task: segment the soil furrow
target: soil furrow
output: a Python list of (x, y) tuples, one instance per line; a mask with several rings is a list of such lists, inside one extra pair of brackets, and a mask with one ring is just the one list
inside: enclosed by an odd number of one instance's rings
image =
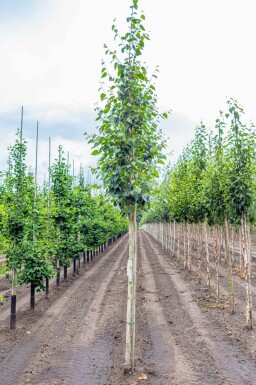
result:
[[(110, 374), (113, 359), (116, 331), (121, 324), (117, 317), (122, 305), (126, 310), (126, 277), (125, 268), (128, 257), (128, 244), (126, 242), (120, 255), (112, 258), (117, 258), (108, 274), (101, 283), (96, 293), (86, 316), (85, 316), (79, 332), (73, 342), (73, 348), (72, 357), (70, 357), (70, 367), (67, 371), (67, 385), (90, 385), (95, 382), (99, 385), (105, 385)], [(120, 294), (120, 289), (123, 291), (123, 303), (117, 305), (115, 298), (115, 292), (118, 286), (118, 297)], [(124, 322), (121, 326), (125, 332)], [(125, 310), (123, 314), (125, 319)], [(90, 323), (90, 328), (87, 327)], [(123, 282), (116, 282), (121, 280)]]
[(140, 232), (139, 247), (139, 256), (141, 273), (144, 277), (144, 285), (145, 293), (144, 304), (145, 314), (147, 318), (147, 326), (149, 329), (150, 341), (149, 346), (144, 348), (144, 355), (146, 355), (146, 359), (152, 361), (152, 366), (155, 372), (155, 379), (148, 384), (163, 384), (165, 381), (172, 380), (172, 384), (198, 384), (200, 378), (186, 358), (177, 344), (176, 344), (170, 329), (170, 325), (164, 314), (162, 306), (158, 300), (157, 289), (153, 271), (150, 261), (155, 260), (155, 255), (149, 256), (148, 250), (146, 246), (146, 241), (143, 241), (141, 233)]
[[(0, 385), (22, 384), (26, 384), (33, 379), (34, 376), (40, 368), (49, 367), (55, 367), (54, 361), (51, 361), (51, 354), (58, 351), (59, 344), (61, 346), (62, 341), (65, 341), (67, 347), (72, 342), (75, 332), (79, 330), (80, 319), (76, 322), (79, 312), (81, 313), (81, 305), (83, 304), (88, 311), (89, 307), (87, 305), (88, 297), (92, 299), (97, 291), (95, 285), (97, 275), (103, 282), (105, 274), (105, 269), (111, 269), (111, 263), (112, 253), (116, 251), (120, 254), (127, 236), (120, 240), (107, 252), (103, 258), (99, 259), (91, 268), (78, 278), (62, 297), (55, 301), (34, 327), (13, 349), (0, 364), (1, 380)], [(50, 340), (47, 337), (50, 331), (52, 332)], [(80, 296), (86, 298), (82, 304)], [(23, 376), (20, 376), (24, 369)], [(88, 328), (92, 325), (89, 323)], [(51, 384), (48, 380), (47, 384)], [(36, 361), (35, 366), (33, 361)], [(68, 313), (70, 317), (67, 317)]]
[[(230, 343), (225, 334), (220, 332), (220, 330), (209, 327), (209, 319), (202, 314), (191, 293), (191, 289), (188, 284), (184, 282), (174, 268), (171, 270), (170, 261), (166, 259), (166, 255), (159, 256), (156, 245), (149, 235), (146, 235), (146, 238), (152, 248), (155, 252), (158, 262), (163, 270), (172, 274), (166, 275), (179, 295), (182, 306), (187, 313), (191, 322), (191, 327), (194, 333), (194, 341), (199, 340), (209, 359), (211, 356), (213, 365), (211, 372), (216, 373), (216, 377), (211, 380), (213, 382), (205, 382), (205, 384), (228, 384), (232, 385), (251, 384), (256, 385), (256, 380), (255, 376), (256, 370), (256, 365), (253, 361), (236, 347)], [(246, 359), (246, 367), (243, 366)], [(200, 359), (201, 364), (205, 361)]]
[[(24, 336), (9, 352), (0, 365), (0, 385), (135, 385), (139, 383), (150, 385), (256, 385), (256, 351), (253, 355), (253, 345), (254, 331), (241, 332), (242, 339), (239, 343), (238, 327), (234, 326), (242, 320), (242, 289), (241, 282), (235, 283), (239, 296), (236, 315), (230, 316), (227, 308), (212, 308), (208, 305), (215, 304), (213, 292), (205, 290), (205, 276), (199, 284), (194, 272), (190, 273), (185, 269), (178, 268), (176, 260), (165, 253), (159, 244), (150, 236), (141, 230), (138, 240), (138, 266), (137, 293), (135, 374), (124, 372), (124, 361), (126, 318), (128, 237), (126, 236), (119, 240), (102, 255), (81, 269), (80, 274), (76, 279), (70, 276), (67, 281), (63, 282), (59, 291), (52, 289), (52, 297), (47, 301), (42, 298), (33, 314), (28, 310), (20, 312), (24, 327), (24, 320), (28, 321), (24, 330), (19, 330)], [(221, 270), (221, 290), (226, 293), (226, 275), (225, 266)], [(0, 336), (6, 336), (9, 331), (1, 326)], [(193, 261), (196, 267), (197, 250), (193, 250)], [(19, 328), (11, 332), (13, 336), (18, 335)], [(205, 267), (203, 263), (202, 273)]]
[[(197, 301), (204, 312), (210, 312), (211, 314), (212, 321), (219, 325), (228, 334), (229, 338), (234, 344), (239, 346), (247, 355), (249, 354), (253, 360), (256, 360), (256, 334), (254, 329), (248, 331), (245, 327), (245, 283), (235, 276), (233, 276), (235, 307), (235, 313), (230, 316), (229, 305), (228, 279), (227, 276), (227, 267), (223, 261), (224, 266), (220, 264), (219, 269), (220, 276), (219, 281), (220, 295), (220, 299), (219, 303), (216, 303), (216, 295), (214, 290), (215, 276), (215, 271), (214, 264), (211, 262), (212, 286), (211, 290), (206, 289), (206, 283), (207, 279), (206, 274), (206, 270), (202, 270), (200, 285), (197, 281), (195, 274), (197, 271), (197, 267), (195, 263), (196, 259), (196, 249), (192, 259), (192, 270), (190, 273), (184, 269), (180, 270), (184, 279), (190, 282), (193, 286), (195, 291), (197, 291)], [(256, 316), (256, 311), (253, 307), (252, 312), (252, 319), (254, 324)], [(252, 296), (254, 297), (255, 288), (252, 287)], [(168, 258), (168, 262), (172, 262), (172, 258)]]

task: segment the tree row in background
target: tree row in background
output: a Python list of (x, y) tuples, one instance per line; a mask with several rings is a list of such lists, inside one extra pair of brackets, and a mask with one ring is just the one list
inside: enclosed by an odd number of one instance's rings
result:
[[(252, 328), (251, 270), (251, 248), (250, 227), (255, 223), (256, 171), (255, 152), (256, 146), (254, 125), (245, 124), (245, 117), (243, 109), (235, 99), (228, 99), (226, 111), (221, 111), (215, 123), (215, 130), (208, 132), (203, 122), (195, 129), (195, 137), (185, 149), (175, 165), (169, 168), (161, 185), (159, 193), (153, 200), (151, 207), (142, 219), (142, 223), (170, 223), (169, 234), (172, 252), (179, 258), (183, 247), (184, 265), (190, 271), (193, 262), (196, 267), (198, 280), (201, 281), (201, 265), (205, 260), (207, 273), (206, 284), (209, 289), (211, 285), (212, 268), (211, 257), (213, 255), (215, 275), (216, 300), (220, 300), (219, 285), (219, 266), (222, 246), (227, 267), (229, 292), (229, 305), (232, 314), (234, 309), (233, 270), (238, 271), (245, 280), (246, 292), (246, 325)], [(158, 238), (162, 237), (163, 244), (170, 241), (164, 240), (159, 226), (153, 227), (145, 227), (152, 232), (158, 233)], [(197, 251), (196, 261), (192, 261), (191, 247)], [(236, 260), (235, 255), (241, 255)]]
[(113, 205), (108, 197), (101, 191), (93, 189), (91, 185), (85, 184), (82, 166), (78, 177), (71, 176), (69, 162), (65, 158), (63, 148), (59, 146), (58, 155), (51, 166), (49, 157), (49, 179), (40, 186), (37, 182), (37, 160), (34, 174), (27, 169), (26, 162), (26, 143), (20, 128), (17, 133), (15, 144), (11, 147), (7, 170), (2, 173), (2, 178), (0, 199), (1, 253), (6, 256), (7, 273), (9, 273), (12, 290), (11, 297), (11, 328), (15, 328), (16, 320), (16, 285), (25, 283), (31, 285), (31, 298), (30, 307), (34, 310), (35, 302), (35, 291), (46, 290), (46, 296), (49, 290), (49, 279), (56, 276), (56, 285), (60, 286), (60, 269), (64, 268), (64, 278), (67, 278), (67, 270), (73, 260), (74, 274), (77, 273), (81, 258), (87, 258), (97, 251), (101, 251), (108, 240), (116, 238), (127, 230), (127, 220), (122, 217), (120, 210)]

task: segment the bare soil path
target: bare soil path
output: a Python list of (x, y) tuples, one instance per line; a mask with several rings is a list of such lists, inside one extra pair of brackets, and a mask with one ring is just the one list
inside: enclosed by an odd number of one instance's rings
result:
[[(22, 310), (18, 320), (18, 330), (9, 332), (7, 321), (2, 319), (0, 331), (0, 348), (2, 352), (2, 359), (0, 363), (0, 385), (134, 385), (140, 383), (150, 385), (256, 385), (256, 355), (246, 349), (246, 344), (242, 344), (227, 333), (226, 320), (232, 325), (234, 318), (229, 319), (225, 311), (205, 312), (197, 300), (202, 288), (182, 270), (177, 268), (175, 260), (165, 253), (158, 243), (144, 232), (140, 230), (139, 237), (137, 308), (136, 331), (137, 335), (136, 352), (136, 372), (132, 375), (123, 371), (125, 334), (127, 283), (126, 269), (128, 253), (128, 235), (124, 236), (91, 263), (82, 268), (78, 278), (70, 277), (58, 293), (53, 292), (49, 300), (41, 299), (34, 313)], [(250, 331), (251, 337), (255, 337), (254, 331)]]
[[(171, 328), (172, 332), (175, 336), (177, 341), (194, 370), (201, 374), (198, 384), (230, 384), (234, 385), (245, 384), (256, 384), (256, 360), (246, 350), (242, 350), (240, 344), (235, 345), (235, 340), (231, 339), (223, 319), (223, 311), (216, 314), (212, 318), (212, 313), (203, 313), (197, 303), (197, 296), (201, 286), (196, 285), (190, 276), (190, 282), (185, 273), (182, 278), (180, 270), (176, 268), (176, 261), (159, 249), (159, 245), (148, 235), (144, 235), (149, 247), (154, 251), (147, 255), (155, 254), (155, 275), (158, 282), (159, 296), (165, 304), (163, 311), (170, 320)], [(231, 329), (232, 327), (232, 322), (236, 321), (231, 315), (228, 322)], [(255, 332), (243, 331), (246, 334)], [(239, 328), (243, 330), (242, 323)], [(156, 275), (156, 269), (160, 272)], [(221, 318), (218, 323), (217, 317)], [(163, 292), (168, 288), (168, 292)], [(183, 278), (187, 278), (186, 282)], [(176, 384), (175, 380), (172, 384)]]

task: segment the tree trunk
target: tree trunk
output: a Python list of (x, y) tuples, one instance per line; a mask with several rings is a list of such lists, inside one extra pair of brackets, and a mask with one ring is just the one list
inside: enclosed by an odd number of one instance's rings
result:
[(191, 245), (191, 231), (189, 223), (187, 223), (187, 247), (188, 263), (188, 271), (191, 272), (192, 266), (192, 262)]
[[(223, 249), (223, 232), (221, 224), (219, 227), (220, 238), (219, 249), (220, 250), (219, 253), (219, 261), (220, 263), (222, 259)], [(225, 262), (226, 260), (226, 254), (225, 256)]]
[(180, 224), (178, 224), (177, 227), (177, 267), (179, 263), (180, 253)]
[(214, 222), (214, 230), (213, 228), (214, 236), (214, 256), (215, 262), (216, 280), (216, 300), (218, 303), (220, 298), (219, 285), (219, 266), (218, 249), (217, 233), (217, 229), (216, 220)]
[(14, 270), (12, 270), (12, 279), (11, 298), (11, 305), (10, 324), (10, 329), (16, 329), (16, 294), (17, 276), (17, 272)]
[(241, 274), (243, 271), (243, 255), (242, 238), (242, 226), (239, 226), (239, 267)]
[(246, 296), (246, 327), (250, 329), (252, 328), (252, 306), (251, 285), (251, 265), (248, 250), (248, 243), (246, 237), (246, 218), (243, 216), (241, 219), (241, 225), (242, 243), (242, 247), (244, 259), (245, 286)]
[(206, 286), (209, 290), (211, 286), (211, 279), (210, 262), (209, 252), (208, 235), (208, 229), (207, 222), (206, 219), (204, 223), (205, 241), (205, 248), (206, 256), (207, 274), (207, 282)]
[(202, 250), (200, 240), (200, 224), (197, 224), (196, 230), (197, 234), (197, 246), (198, 264), (197, 279), (198, 283), (201, 283), (201, 273), (202, 255)]
[(224, 230), (225, 248), (226, 254), (225, 258), (227, 263), (228, 277), (229, 298), (230, 309), (230, 313), (233, 314), (234, 312), (234, 291), (233, 284), (232, 267), (232, 263), (230, 254), (229, 243), (229, 231), (228, 226), (227, 215), (228, 214), (224, 213)]
[(235, 267), (234, 249), (234, 227), (232, 224), (231, 229), (231, 258), (233, 267)]
[(126, 337), (125, 363), (128, 369), (134, 372), (134, 364), (135, 342), (135, 315), (136, 293), (136, 281), (137, 259), (137, 233), (136, 212), (136, 208), (132, 207), (133, 211), (129, 216), (129, 257), (127, 266), (128, 284), (127, 316)]
[(173, 226), (173, 244), (172, 255), (175, 256), (176, 250), (176, 223), (174, 219)]
[(184, 268), (187, 269), (188, 265), (188, 256), (186, 244), (186, 240), (187, 236), (186, 238), (187, 230), (187, 222), (185, 221), (183, 225), (183, 245), (184, 261)]

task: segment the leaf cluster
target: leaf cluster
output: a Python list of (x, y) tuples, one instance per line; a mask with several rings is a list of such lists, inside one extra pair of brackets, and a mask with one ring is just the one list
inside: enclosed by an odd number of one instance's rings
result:
[(168, 170), (164, 181), (160, 187), (160, 196), (155, 198), (152, 206), (142, 219), (143, 222), (160, 221), (188, 221), (193, 223), (202, 222), (207, 218), (210, 224), (214, 221), (222, 223), (225, 214), (231, 223), (240, 223), (243, 216), (249, 216), (252, 221), (255, 216), (256, 178), (256, 140), (254, 126), (248, 127), (244, 120), (244, 110), (235, 99), (229, 98), (227, 102), (227, 112), (220, 111), (215, 123), (215, 130), (207, 133), (205, 125), (201, 123), (196, 129), (194, 139), (184, 150), (177, 163)]

